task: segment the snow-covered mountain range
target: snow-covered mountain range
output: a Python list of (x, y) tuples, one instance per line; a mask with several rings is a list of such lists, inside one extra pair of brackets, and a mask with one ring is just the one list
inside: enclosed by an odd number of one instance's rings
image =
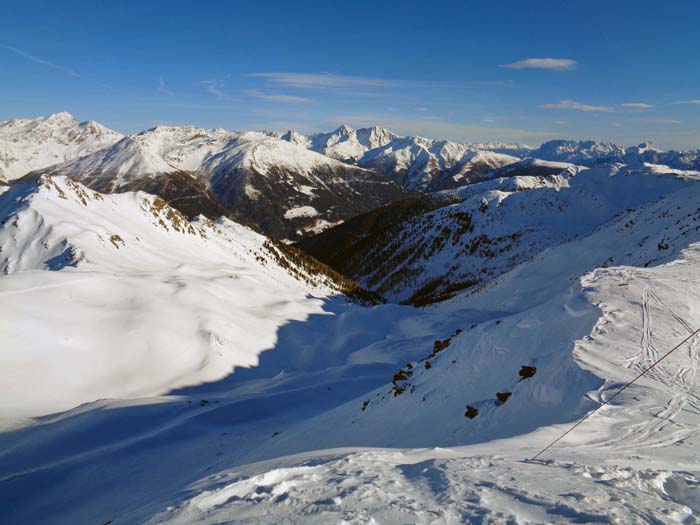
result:
[(31, 172), (71, 177), (103, 193), (142, 190), (158, 195), (188, 216), (203, 214), (213, 219), (224, 214), (279, 239), (294, 241), (318, 233), (343, 221), (405, 197), (408, 192), (436, 192), (490, 179), (508, 173), (543, 174), (557, 171), (557, 165), (548, 170), (541, 161), (558, 162), (587, 166), (616, 162), (631, 164), (654, 163), (678, 169), (700, 169), (700, 152), (661, 152), (647, 144), (625, 149), (608, 143), (563, 141), (551, 141), (535, 149), (519, 144), (461, 144), (444, 140), (401, 136), (381, 127), (354, 129), (346, 125), (330, 132), (305, 136), (292, 130), (285, 132), (237, 132), (191, 126), (161, 126), (126, 137), (92, 121), (80, 123), (66, 112), (36, 119), (17, 119), (0, 123), (0, 180), (13, 181)]
[(689, 170), (700, 170), (700, 150), (690, 151), (663, 151), (648, 143), (642, 143), (638, 145), (625, 148), (608, 142), (585, 141), (555, 140), (544, 143), (538, 148), (531, 151), (529, 155), (539, 159), (568, 162), (587, 166), (591, 166), (614, 162), (632, 164), (647, 163), (665, 165), (674, 169)]
[[(281, 138), (339, 160), (374, 170), (398, 182), (410, 191), (434, 191), (458, 186), (475, 179), (480, 175), (492, 169), (514, 162), (517, 158), (503, 153), (509, 146), (501, 144), (481, 145), (458, 144), (454, 142), (416, 137), (402, 137), (381, 127), (362, 128), (357, 130), (344, 125), (331, 132), (305, 136), (292, 131), (282, 134)], [(523, 150), (522, 146), (511, 146), (519, 152)]]
[[(178, 185), (214, 206), (230, 206), (225, 187), (247, 194), (250, 202), (282, 199), (289, 219), (313, 215), (311, 201), (291, 200), (301, 190), (356, 191), (364, 177), (387, 184), (387, 176), (312, 151), (313, 141), (292, 141), (261, 133), (168, 126), (119, 139), (102, 149), (33, 173), (0, 190), (0, 523), (394, 523), (697, 523), (700, 512), (700, 402), (700, 342), (694, 338), (534, 462), (530, 458), (698, 328), (700, 305), (700, 172), (637, 161), (587, 165), (587, 159), (536, 159), (533, 153), (473, 177), (462, 171), (466, 184), (434, 193), (417, 193), (361, 215), (290, 247), (227, 218), (187, 217), (160, 197), (132, 190), (151, 183), (158, 191)], [(431, 154), (457, 159), (449, 170), (487, 152), (435, 143), (424, 145)], [(412, 148), (421, 141), (394, 138), (359, 157), (397, 145)], [(266, 185), (293, 188), (277, 197), (263, 195)], [(363, 289), (347, 275), (387, 297), (385, 304)], [(302, 252), (299, 247), (328, 262), (335, 271)]]
[(124, 138), (112, 146), (63, 164), (41, 171), (52, 175), (69, 176), (99, 191), (114, 192), (141, 190), (160, 195), (173, 205), (189, 215), (200, 213), (215, 217), (225, 213), (276, 238), (293, 240), (322, 230), (353, 216), (373, 209), (403, 196), (404, 192), (398, 185), (372, 171), (346, 164), (296, 145), (259, 132), (231, 132), (219, 129), (209, 130), (192, 126), (174, 127), (161, 126)]

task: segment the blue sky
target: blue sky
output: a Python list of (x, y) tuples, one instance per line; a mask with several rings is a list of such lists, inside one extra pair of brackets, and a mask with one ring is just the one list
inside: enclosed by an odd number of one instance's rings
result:
[(258, 1), (234, 2), (79, 1), (43, 2), (4, 0), (0, 23), (0, 119), (37, 116), (67, 110), (80, 119), (94, 119), (122, 132), (134, 132), (159, 124), (192, 123), (207, 127), (320, 131), (345, 123), (355, 126), (382, 124), (398, 132), (467, 141), (519, 141), (535, 144), (554, 137), (611, 140), (627, 145), (647, 139), (663, 147), (700, 148), (700, 2), (692, 0), (667, 1), (464, 1)]

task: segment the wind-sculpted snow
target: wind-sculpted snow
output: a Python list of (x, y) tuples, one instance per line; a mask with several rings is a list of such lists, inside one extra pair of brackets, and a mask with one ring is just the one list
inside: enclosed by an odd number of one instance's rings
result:
[(148, 524), (198, 524), (229, 523), (233, 524), (288, 523), (324, 524), (328, 523), (447, 524), (451, 525), (493, 523), (575, 524), (590, 523), (692, 523), (699, 501), (696, 492), (700, 486), (697, 474), (611, 466), (600, 467), (569, 462), (529, 464), (487, 455), (465, 456), (466, 450), (435, 449), (406, 451), (374, 450), (330, 454), (314, 458), (303, 456), (223, 472), (195, 485), (200, 492), (184, 502), (160, 512)]

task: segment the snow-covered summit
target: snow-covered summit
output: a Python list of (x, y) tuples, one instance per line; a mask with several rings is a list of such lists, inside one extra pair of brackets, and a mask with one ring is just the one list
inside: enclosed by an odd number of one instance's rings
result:
[(552, 161), (558, 161), (589, 165), (593, 163), (610, 160), (615, 161), (621, 159), (624, 154), (624, 150), (615, 144), (608, 142), (602, 142), (590, 140), (583, 141), (565, 140), (553, 140), (544, 143), (538, 148), (531, 151), (529, 155), (535, 158)]
[(0, 122), (0, 179), (14, 180), (32, 171), (77, 158), (111, 145), (121, 139), (123, 135), (93, 121), (80, 122), (68, 113), (64, 112), (34, 119), (16, 119)]
[(315, 151), (339, 160), (356, 162), (368, 151), (385, 145), (400, 137), (381, 127), (364, 128), (356, 130), (345, 124), (330, 132), (314, 134), (308, 137), (309, 148)]

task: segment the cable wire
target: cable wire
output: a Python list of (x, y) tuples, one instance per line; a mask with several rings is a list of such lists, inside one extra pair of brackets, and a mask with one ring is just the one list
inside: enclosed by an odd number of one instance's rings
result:
[(618, 389), (610, 398), (606, 400), (593, 410), (589, 412), (581, 418), (572, 426), (562, 434), (550, 443), (533, 457), (529, 461), (533, 461), (537, 459), (544, 453), (551, 448), (564, 437), (570, 433), (604, 406), (608, 404), (626, 389), (654, 368), (675, 351), (686, 343), (700, 332), (700, 327), (683, 340), (647, 368), (640, 373), (633, 379)]

